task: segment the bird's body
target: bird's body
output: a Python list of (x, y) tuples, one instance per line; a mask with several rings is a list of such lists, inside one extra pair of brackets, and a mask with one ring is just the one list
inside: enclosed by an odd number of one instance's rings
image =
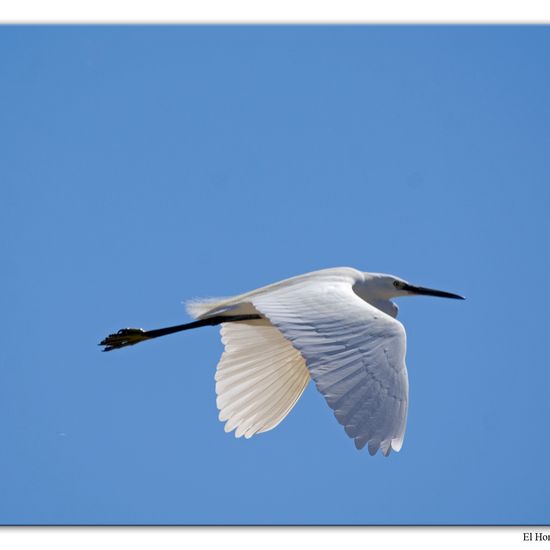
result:
[(360, 271), (350, 268), (333, 268), (294, 277), (235, 297), (190, 301), (186, 307), (196, 322), (146, 333), (137, 329), (125, 329), (103, 341), (109, 350), (164, 334), (210, 324), (221, 324), (221, 334), (225, 349), (217, 366), (216, 379), (217, 404), (226, 430), (247, 438), (274, 428), (286, 417), (312, 379), (359, 450), (366, 445), (372, 455), (379, 449), (386, 455), (401, 448), (406, 424), (408, 401), (408, 379), (405, 363), (406, 337), (403, 325), (395, 319), (398, 310), (391, 298), (413, 294), (426, 294), (454, 298), (462, 298), (454, 294), (413, 286), (394, 276)]

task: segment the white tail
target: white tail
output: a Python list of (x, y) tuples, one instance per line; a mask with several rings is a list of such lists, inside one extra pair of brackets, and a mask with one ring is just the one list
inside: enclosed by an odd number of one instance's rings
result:
[(190, 316), (197, 319), (204, 315), (210, 311), (222, 305), (229, 300), (229, 298), (217, 297), (218, 298), (195, 299), (190, 300), (185, 303), (186, 309)]

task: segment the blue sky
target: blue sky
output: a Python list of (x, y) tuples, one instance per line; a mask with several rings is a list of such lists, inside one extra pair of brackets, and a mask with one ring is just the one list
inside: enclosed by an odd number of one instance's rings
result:
[[(550, 486), (548, 420), (550, 416), (547, 306), (550, 161), (550, 77), (548, 71), (549, 27), (0, 27), (0, 250), (2, 257), (0, 405), (0, 523), (359, 524), (549, 523)], [(222, 348), (216, 329), (195, 330), (104, 355), (96, 345), (106, 334), (126, 325), (153, 328), (187, 321), (182, 301), (202, 296), (233, 295), (303, 272), (338, 266), (393, 273), (415, 283), (461, 293), (467, 302), (412, 297), (400, 301), (400, 319), (407, 329), (410, 406), (404, 447), (387, 458), (357, 451), (311, 384), (291, 414), (275, 430), (246, 441), (224, 433), (215, 405), (214, 372)]]

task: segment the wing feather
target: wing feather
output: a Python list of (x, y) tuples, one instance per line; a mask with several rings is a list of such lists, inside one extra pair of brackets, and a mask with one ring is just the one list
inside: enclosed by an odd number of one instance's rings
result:
[(309, 372), (301, 355), (292, 345), (268, 320), (261, 320), (222, 324), (221, 335), (225, 350), (217, 366), (216, 381), (217, 405), (220, 411), (219, 417), (221, 421), (226, 421), (225, 431), (235, 430), (235, 436), (248, 438), (257, 433), (268, 431), (280, 423), (291, 410), (305, 389), (310, 379)]
[(313, 380), (349, 436), (353, 438), (358, 449), (368, 444), (369, 453), (375, 454), (379, 448), (384, 455), (400, 450), (406, 424), (408, 397), (408, 379), (405, 365), (406, 335), (401, 323), (356, 296), (349, 281), (320, 285), (307, 284), (278, 289), (251, 297), (251, 302), (301, 354)]

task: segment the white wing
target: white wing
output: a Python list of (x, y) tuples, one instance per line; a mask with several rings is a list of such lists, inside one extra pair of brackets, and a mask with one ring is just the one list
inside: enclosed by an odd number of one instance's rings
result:
[(263, 320), (222, 324), (221, 334), (225, 349), (217, 367), (216, 380), (217, 405), (220, 410), (219, 420), (226, 421), (225, 428), (226, 433), (236, 428), (236, 438), (244, 435), (247, 439), (256, 433), (268, 431), (280, 423), (291, 410), (305, 389), (310, 379), (309, 372), (301, 355), (268, 320)]
[(392, 449), (399, 451), (402, 444), (406, 422), (408, 398), (408, 381), (405, 363), (406, 339), (404, 328), (399, 322), (364, 301), (355, 294), (350, 283), (334, 281), (295, 285), (254, 296), (250, 300), (257, 310), (263, 314), (302, 355), (312, 378), (350, 437), (354, 438), (356, 447), (361, 450), (368, 442), (369, 454), (375, 454), (380, 447), (386, 456)]

